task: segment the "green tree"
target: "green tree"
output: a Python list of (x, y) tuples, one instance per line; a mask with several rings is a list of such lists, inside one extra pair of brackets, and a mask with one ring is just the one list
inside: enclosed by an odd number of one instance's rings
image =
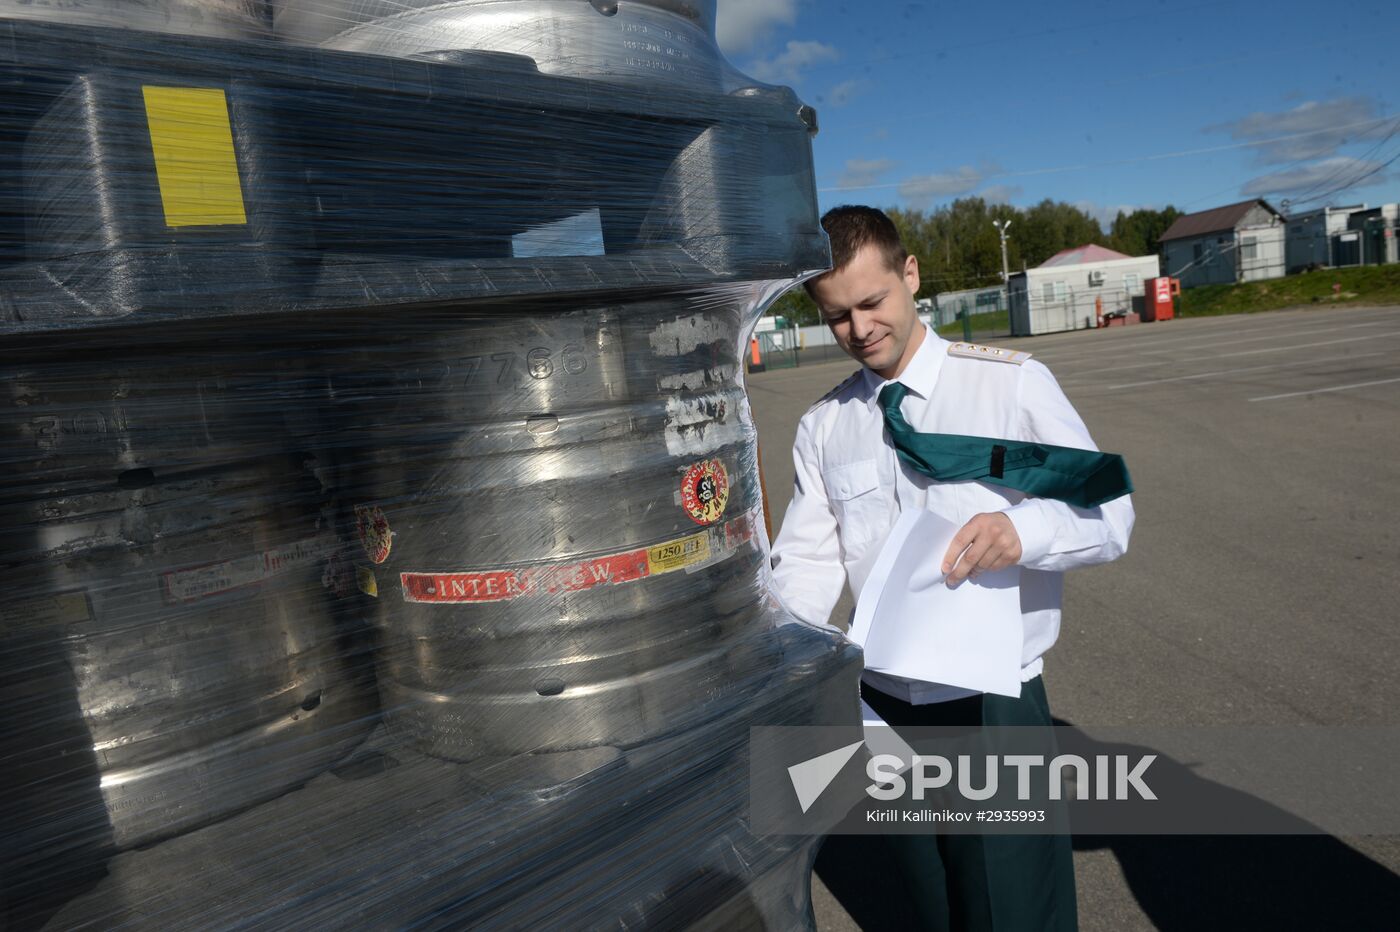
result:
[(1019, 268), (1020, 252), (1014, 236), (1014, 221), (1021, 215), (1009, 205), (988, 205), (983, 199), (973, 197), (958, 200), (929, 212), (894, 208), (889, 211), (910, 251), (920, 262), (921, 286), (918, 297), (931, 297), (937, 293), (994, 285), (1000, 282), (1001, 260), (999, 235), (992, 223), (993, 219), (1013, 221), (1013, 235), (1009, 245), (1008, 257), (1011, 268)]
[[(1022, 254), (1028, 266), (1035, 267), (1062, 250), (1089, 244), (1106, 245), (1106, 240), (1098, 221), (1079, 208), (1069, 204), (1046, 199), (1024, 212), (1018, 238)], [(1013, 224), (1012, 234), (1016, 237), (1016, 225)]]
[(766, 314), (781, 317), (798, 326), (803, 326), (820, 323), (820, 317), (815, 304), (802, 286), (795, 286), (781, 296), (771, 305)]
[(1171, 205), (1162, 210), (1142, 209), (1135, 210), (1128, 214), (1120, 211), (1114, 221), (1109, 242), (1111, 248), (1132, 256), (1154, 255), (1160, 252), (1159, 238), (1174, 221), (1183, 214)]

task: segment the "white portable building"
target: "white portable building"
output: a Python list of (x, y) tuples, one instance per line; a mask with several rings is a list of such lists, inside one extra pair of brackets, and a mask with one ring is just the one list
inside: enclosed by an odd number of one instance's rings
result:
[(1011, 334), (1019, 336), (1049, 333), (1096, 327), (1099, 306), (1105, 316), (1141, 312), (1145, 281), (1161, 274), (1158, 256), (1131, 257), (1097, 246), (1086, 246), (1063, 252), (1037, 267), (1012, 275), (1009, 282)]

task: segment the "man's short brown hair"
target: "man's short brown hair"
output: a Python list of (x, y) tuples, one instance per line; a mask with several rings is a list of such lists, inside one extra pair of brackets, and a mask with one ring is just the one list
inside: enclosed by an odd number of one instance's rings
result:
[(831, 209), (822, 216), (821, 223), (829, 238), (832, 252), (833, 270), (840, 270), (850, 263), (863, 247), (871, 244), (881, 253), (889, 269), (901, 274), (908, 255), (895, 225), (886, 214), (875, 208), (856, 205), (843, 205)]

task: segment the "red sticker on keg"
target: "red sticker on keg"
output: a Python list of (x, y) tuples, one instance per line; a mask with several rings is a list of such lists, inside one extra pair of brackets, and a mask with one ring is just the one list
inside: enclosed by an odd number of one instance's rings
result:
[(672, 572), (697, 570), (729, 557), (753, 539), (754, 516), (747, 513), (717, 527), (663, 543), (581, 561), (462, 572), (405, 572), (400, 574), (403, 597), (407, 602), (456, 604), (508, 601), (523, 597), (583, 590), (600, 586), (627, 583)]
[(688, 469), (681, 483), (681, 505), (697, 524), (709, 525), (719, 520), (724, 514), (729, 494), (729, 484), (726, 470), (720, 460), (712, 459), (695, 464)]
[(365, 553), (374, 564), (383, 564), (389, 555), (392, 545), (392, 533), (387, 519), (379, 507), (355, 506), (358, 535)]
[(401, 573), (401, 582), (405, 601), (459, 603), (506, 601), (523, 596), (584, 590), (599, 586), (633, 581), (650, 575), (646, 548), (575, 563), (547, 565), (518, 569), (508, 569), (455, 573)]
[(228, 561), (198, 565), (164, 573), (160, 578), (167, 603), (191, 602), (262, 583), (290, 571), (303, 568), (331, 555), (337, 546), (334, 538), (321, 536)]

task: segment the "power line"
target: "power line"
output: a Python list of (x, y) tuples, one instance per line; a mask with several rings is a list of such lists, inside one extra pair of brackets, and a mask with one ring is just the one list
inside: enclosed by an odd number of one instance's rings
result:
[[(1316, 182), (1308, 188), (1298, 193), (1291, 199), (1296, 202), (1303, 203), (1309, 202), (1309, 196), (1319, 188), (1333, 183), (1347, 171), (1348, 166), (1341, 166), (1327, 177)], [(1398, 118), (1385, 137), (1378, 143), (1356, 159), (1357, 162), (1364, 161), (1380, 151), (1400, 130), (1400, 120)]]
[(1321, 194), (1296, 203), (1307, 203), (1326, 199), (1342, 191), (1358, 186), (1361, 182), (1385, 169), (1400, 159), (1400, 150), (1397, 150), (1396, 154), (1386, 161), (1375, 166), (1342, 185)]
[[(1238, 191), (1239, 184), (1232, 183), (1231, 185), (1181, 204), (1181, 208), (1188, 208), (1201, 203), (1214, 200), (1219, 197), (1228, 193)], [(1282, 174), (1308, 163), (1316, 161), (1316, 156), (1310, 155), (1297, 159), (1274, 170), (1274, 174)], [(1351, 139), (1343, 139), (1340, 145), (1351, 143)]]

